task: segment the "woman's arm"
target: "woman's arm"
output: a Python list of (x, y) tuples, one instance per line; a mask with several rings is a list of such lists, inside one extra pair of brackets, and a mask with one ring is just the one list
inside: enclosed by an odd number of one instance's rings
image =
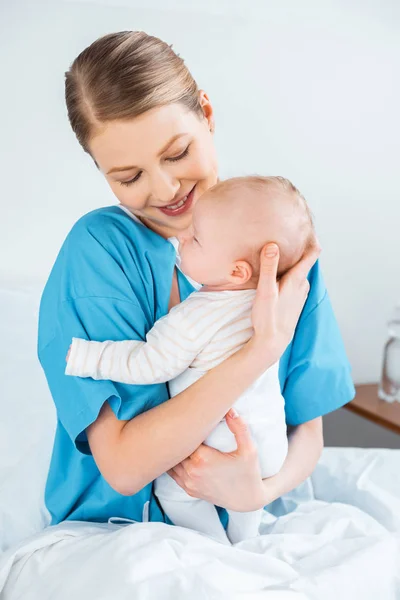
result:
[(131, 495), (194, 452), (242, 393), (270, 366), (279, 359), (291, 338), (308, 293), (307, 273), (318, 257), (319, 249), (315, 248), (277, 284), (276, 277), (279, 255), (277, 245), (269, 244), (265, 248), (273, 253), (262, 252), (259, 283), (252, 313), (254, 332), (252, 339), (240, 350), (181, 393), (168, 401), (141, 414), (129, 421), (119, 421), (106, 402), (98, 418), (87, 430), (88, 441), (96, 463), (108, 483), (122, 494)]
[(322, 416), (310, 421), (299, 425), (295, 427), (289, 436), (289, 445), (287, 457), (280, 471), (272, 477), (263, 480), (265, 495), (263, 502), (265, 506), (295, 488), (312, 474), (321, 455), (324, 443), (323, 436)]
[(87, 430), (88, 439), (92, 453), (101, 472), (110, 485), (120, 493), (126, 495), (133, 495), (150, 482), (194, 452), (223, 417), (234, 402), (269, 365), (275, 363), (275, 355), (271, 353), (269, 357), (264, 354), (263, 361), (256, 357), (249, 346), (245, 346), (181, 393), (165, 402), (137, 416), (129, 421), (119, 421), (107, 403), (103, 407), (97, 420)]

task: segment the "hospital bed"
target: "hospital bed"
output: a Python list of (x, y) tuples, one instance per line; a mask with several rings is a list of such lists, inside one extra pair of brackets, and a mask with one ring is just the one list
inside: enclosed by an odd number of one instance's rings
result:
[(272, 504), (264, 514), (261, 537), (229, 548), (194, 532), (158, 523), (138, 523), (134, 524), (66, 522), (55, 527), (48, 527), (49, 519), (44, 503), (43, 493), (55, 426), (55, 412), (43, 374), (36, 358), (36, 327), (41, 285), (1, 282), (0, 287), (0, 370), (1, 380), (0, 459), (0, 599), (5, 600), (25, 599), (60, 600), (75, 598), (96, 599), (175, 600), (232, 599), (239, 598), (351, 600), (394, 600), (400, 596), (400, 450), (326, 448), (312, 477), (292, 492)]

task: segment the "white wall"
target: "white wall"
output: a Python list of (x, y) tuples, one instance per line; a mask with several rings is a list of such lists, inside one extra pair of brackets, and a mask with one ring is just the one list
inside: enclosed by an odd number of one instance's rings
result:
[(80, 149), (69, 129), (63, 97), (63, 74), (78, 52), (100, 35), (116, 30), (141, 29), (165, 39), (185, 58), (200, 86), (208, 91), (216, 109), (216, 137), (222, 177), (253, 172), (286, 175), (300, 188), (312, 207), (323, 246), (323, 268), (357, 382), (378, 379), (386, 316), (400, 296), (400, 192), (399, 59), (400, 9), (396, 0), (378, 0), (371, 2), (344, 0), (263, 1), (179, 0), (55, 2), (0, 1), (0, 57), (1, 172), (0, 273), (7, 278), (44, 279), (69, 228), (81, 214), (115, 200), (90, 160)]

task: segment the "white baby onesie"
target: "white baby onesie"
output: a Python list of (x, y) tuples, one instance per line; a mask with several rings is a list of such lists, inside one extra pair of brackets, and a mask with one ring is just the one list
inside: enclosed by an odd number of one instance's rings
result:
[[(66, 370), (67, 375), (104, 379), (133, 384), (150, 384), (168, 381), (171, 396), (177, 395), (243, 346), (253, 334), (251, 312), (256, 290), (215, 291), (195, 291), (183, 302), (174, 307), (166, 316), (156, 322), (146, 337), (146, 341), (94, 342), (74, 338)], [(279, 363), (275, 363), (239, 397), (234, 406), (247, 423), (258, 450), (262, 477), (272, 476), (279, 471), (286, 457), (288, 446), (285, 421), (284, 400), (281, 394), (278, 373)], [(257, 535), (261, 517), (262, 510), (246, 513), (229, 511), (229, 522), (226, 534), (214, 506), (204, 501), (190, 497), (168, 474), (162, 474), (155, 482), (155, 492), (164, 510), (174, 524), (197, 530), (227, 543), (234, 543)], [(236, 449), (235, 439), (224, 419), (208, 436), (204, 443), (221, 451), (228, 452)]]

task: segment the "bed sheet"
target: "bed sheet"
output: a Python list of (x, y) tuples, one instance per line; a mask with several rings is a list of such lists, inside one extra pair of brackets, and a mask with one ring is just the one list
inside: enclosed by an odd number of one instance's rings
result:
[(323, 455), (313, 476), (292, 492), (270, 506), (271, 512), (265, 512), (259, 537), (228, 548), (192, 531), (157, 523), (142, 523), (126, 525), (68, 522), (49, 528), (12, 548), (0, 557), (0, 593), (2, 600), (32, 599), (36, 598), (66, 600), (72, 597), (88, 600), (113, 598), (143, 600), (153, 599), (172, 600), (187, 598), (193, 600), (246, 598), (332, 600), (395, 600), (400, 597), (400, 500), (398, 475), (400, 463), (400, 450), (324, 449)]

